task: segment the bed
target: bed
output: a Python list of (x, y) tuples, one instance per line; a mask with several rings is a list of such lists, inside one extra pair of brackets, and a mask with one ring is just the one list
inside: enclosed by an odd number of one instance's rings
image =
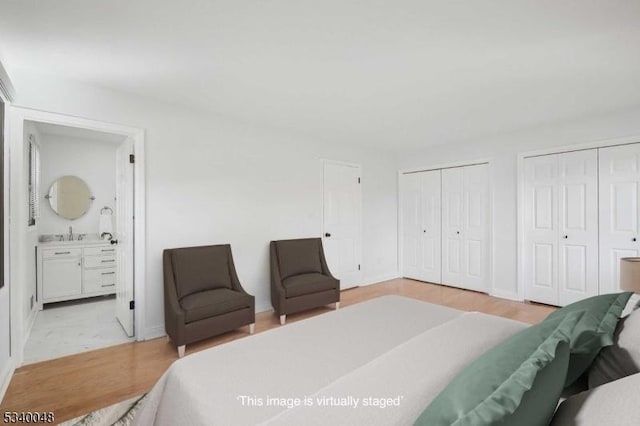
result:
[(141, 403), (136, 405), (133, 425), (209, 425), (213, 424), (308, 425), (407, 425), (494, 424), (538, 426), (598, 426), (605, 424), (636, 426), (640, 417), (640, 400), (636, 391), (640, 386), (640, 312), (629, 292), (598, 295), (564, 306), (535, 326), (476, 312), (464, 312), (398, 296), (385, 296), (206, 350), (175, 362)]
[(331, 424), (342, 425), (365, 424), (412, 424), (424, 408), (464, 366), (492, 347), (528, 327), (522, 323), (476, 312), (464, 312), (399, 296), (385, 296), (206, 350), (176, 361), (153, 388), (134, 419), (134, 425), (157, 425), (261, 424), (270, 425)]

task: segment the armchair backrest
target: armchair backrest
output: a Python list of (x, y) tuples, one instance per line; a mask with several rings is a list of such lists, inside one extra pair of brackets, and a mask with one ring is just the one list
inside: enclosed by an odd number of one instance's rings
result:
[(279, 270), (281, 279), (285, 279), (292, 276), (309, 273), (324, 273), (323, 266), (324, 261), (322, 247), (322, 242), (320, 238), (307, 238), (305, 239), (300, 239), (273, 241), (271, 243), (275, 249), (276, 259), (271, 258), (271, 263), (276, 262), (277, 269)]
[(165, 258), (165, 262), (170, 262), (170, 269), (173, 274), (177, 295), (179, 299), (190, 294), (212, 289), (223, 288), (233, 289), (236, 276), (233, 264), (230, 245), (221, 245), (181, 248), (165, 250), (171, 254)]

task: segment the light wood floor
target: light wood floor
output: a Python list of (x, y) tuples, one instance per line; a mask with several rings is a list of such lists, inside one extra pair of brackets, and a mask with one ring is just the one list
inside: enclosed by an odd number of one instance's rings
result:
[[(25, 366), (17, 370), (11, 382), (6, 395), (0, 406), (0, 413), (6, 411), (54, 411), (57, 421), (63, 421), (147, 392), (177, 357), (176, 349), (163, 337), (149, 341), (125, 344)], [(344, 291), (341, 297), (341, 307), (354, 304), (384, 295), (397, 294), (466, 311), (478, 311), (529, 323), (538, 323), (556, 308), (549, 306), (509, 301), (488, 296), (484, 294), (404, 279), (397, 279), (373, 285)], [(192, 353), (230, 341), (249, 336), (246, 328), (188, 346), (187, 354)], [(256, 315), (256, 333), (279, 326), (278, 318), (270, 311)], [(288, 323), (297, 321), (329, 311), (331, 308), (321, 308), (287, 317)]]

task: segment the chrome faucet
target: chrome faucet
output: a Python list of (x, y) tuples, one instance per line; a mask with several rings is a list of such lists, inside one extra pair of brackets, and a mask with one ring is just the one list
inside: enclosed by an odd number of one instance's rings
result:
[(69, 232), (68, 239), (69, 241), (73, 241), (74, 237), (73, 239), (73, 233), (72, 226), (69, 226)]

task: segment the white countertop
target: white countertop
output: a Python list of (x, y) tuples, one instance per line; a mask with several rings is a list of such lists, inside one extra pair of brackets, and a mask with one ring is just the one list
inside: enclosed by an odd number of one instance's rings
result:
[(88, 239), (81, 239), (83, 240), (63, 241), (55, 241), (39, 242), (37, 246), (44, 247), (51, 247), (55, 246), (58, 247), (62, 246), (66, 247), (85, 246), (95, 246), (110, 245), (110, 240)]

